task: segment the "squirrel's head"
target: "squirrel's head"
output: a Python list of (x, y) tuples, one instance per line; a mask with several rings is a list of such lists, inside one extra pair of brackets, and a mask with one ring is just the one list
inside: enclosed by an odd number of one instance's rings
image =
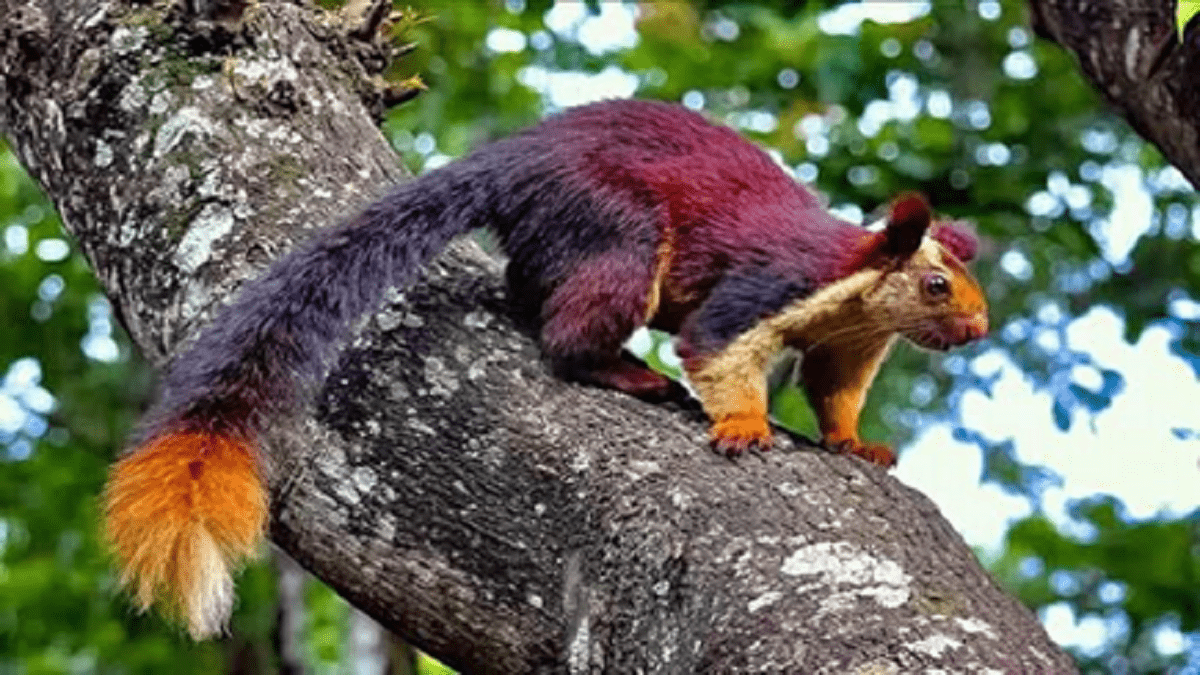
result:
[(987, 303), (979, 284), (964, 265), (976, 256), (976, 240), (972, 234), (950, 223), (935, 223), (928, 203), (920, 195), (907, 195), (893, 203), (884, 230), (871, 236), (869, 264), (883, 272), (878, 281), (863, 297), (865, 312), (918, 345), (929, 349), (944, 350), (982, 338), (988, 331)]

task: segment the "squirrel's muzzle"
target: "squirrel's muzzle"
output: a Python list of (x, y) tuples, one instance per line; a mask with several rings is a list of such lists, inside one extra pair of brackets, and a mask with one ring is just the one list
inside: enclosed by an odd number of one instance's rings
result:
[(987, 334), (989, 327), (987, 312), (981, 311), (971, 315), (955, 317), (951, 322), (950, 328), (952, 345), (956, 346), (966, 344), (982, 338)]

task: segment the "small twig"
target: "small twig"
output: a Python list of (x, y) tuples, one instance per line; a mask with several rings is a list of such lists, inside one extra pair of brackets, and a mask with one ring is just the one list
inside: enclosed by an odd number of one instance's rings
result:
[(375, 0), (362, 18), (362, 22), (355, 28), (350, 31), (349, 35), (354, 38), (368, 42), (379, 29), (385, 19), (389, 16), (391, 8), (391, 0)]

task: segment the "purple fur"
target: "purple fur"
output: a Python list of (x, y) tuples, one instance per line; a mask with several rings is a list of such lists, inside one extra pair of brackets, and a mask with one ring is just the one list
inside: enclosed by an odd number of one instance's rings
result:
[(697, 311), (692, 313), (681, 329), (684, 342), (679, 348), (688, 355), (695, 353), (709, 353), (718, 350), (764, 317), (774, 314), (792, 301), (812, 294), (816, 289), (815, 280), (796, 280), (765, 267), (747, 267), (728, 272), (713, 288)]

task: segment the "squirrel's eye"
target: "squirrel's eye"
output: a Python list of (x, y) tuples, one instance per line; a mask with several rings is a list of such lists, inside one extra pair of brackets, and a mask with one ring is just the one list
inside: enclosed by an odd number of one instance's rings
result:
[(925, 292), (931, 296), (938, 297), (949, 294), (950, 290), (950, 285), (945, 276), (936, 273), (932, 273), (925, 276), (923, 282)]

